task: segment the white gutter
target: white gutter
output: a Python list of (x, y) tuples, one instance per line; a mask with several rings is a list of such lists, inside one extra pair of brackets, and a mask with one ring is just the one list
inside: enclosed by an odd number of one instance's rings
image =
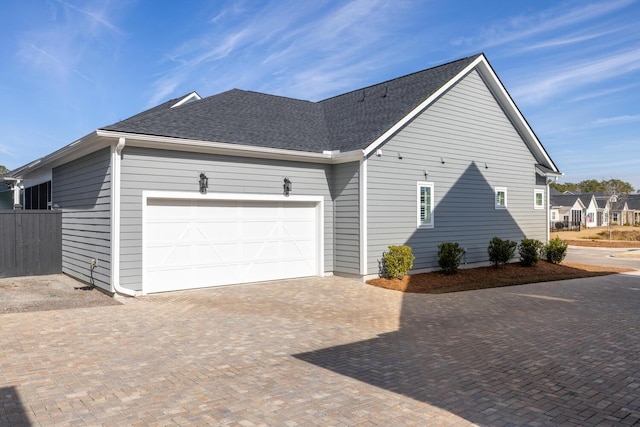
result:
[(126, 138), (128, 146), (135, 146), (153, 148), (200, 152), (244, 157), (267, 158), (318, 163), (325, 163), (332, 164), (357, 161), (363, 158), (363, 150), (358, 150), (342, 153), (338, 151), (326, 151), (322, 153), (317, 153), (275, 148), (251, 146), (236, 144), (170, 137), (139, 134), (98, 129), (96, 132), (97, 136), (108, 138)]
[(136, 291), (120, 286), (120, 279), (120, 195), (122, 150), (124, 149), (126, 142), (125, 138), (121, 137), (118, 141), (117, 145), (111, 145), (111, 163), (112, 167), (111, 174), (111, 284), (114, 291), (119, 294), (123, 294), (129, 296), (136, 296)]

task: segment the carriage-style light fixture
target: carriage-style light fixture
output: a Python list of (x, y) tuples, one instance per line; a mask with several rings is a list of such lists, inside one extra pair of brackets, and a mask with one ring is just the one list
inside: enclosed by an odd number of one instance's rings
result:
[(287, 177), (284, 178), (283, 189), (283, 194), (288, 197), (292, 189), (292, 183)]
[(203, 173), (200, 173), (199, 182), (199, 190), (201, 194), (206, 194), (207, 192), (208, 184), (208, 180), (207, 176)]

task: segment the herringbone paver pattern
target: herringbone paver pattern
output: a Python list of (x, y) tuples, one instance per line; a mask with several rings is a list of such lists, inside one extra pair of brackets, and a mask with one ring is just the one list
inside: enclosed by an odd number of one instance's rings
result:
[(120, 306), (0, 315), (0, 425), (123, 426), (205, 425), (260, 426), (371, 426), (564, 425), (568, 426), (640, 424), (640, 277), (627, 275), (442, 295), (404, 295), (339, 278), (307, 279), (163, 294), (128, 300)]

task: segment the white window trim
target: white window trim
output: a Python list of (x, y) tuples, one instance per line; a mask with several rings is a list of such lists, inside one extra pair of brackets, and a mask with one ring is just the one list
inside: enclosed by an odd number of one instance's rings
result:
[[(494, 201), (495, 209), (506, 209), (508, 206), (508, 197), (507, 188), (505, 187), (495, 187), (494, 196)], [(504, 192), (504, 205), (498, 205), (498, 197), (497, 197), (499, 192)]]
[[(544, 209), (545, 205), (544, 194), (544, 190), (541, 190), (538, 189), (534, 190), (534, 209)], [(538, 205), (537, 202), (537, 195), (540, 194), (542, 195), (542, 201), (541, 205)]]
[[(434, 183), (430, 182), (418, 181), (416, 189), (416, 210), (417, 224), (417, 228), (422, 229), (429, 229), (434, 228), (434, 204)], [(430, 217), (431, 221), (428, 223), (422, 223), (420, 213), (420, 191), (422, 187), (426, 187), (430, 188), (431, 201), (430, 208)]]

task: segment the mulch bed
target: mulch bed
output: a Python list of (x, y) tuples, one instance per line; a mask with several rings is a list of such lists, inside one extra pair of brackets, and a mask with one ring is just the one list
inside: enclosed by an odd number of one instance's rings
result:
[(540, 282), (601, 276), (616, 273), (634, 271), (630, 269), (611, 267), (600, 267), (565, 263), (558, 265), (544, 261), (540, 261), (533, 267), (523, 267), (518, 262), (498, 267), (484, 267), (468, 269), (460, 269), (456, 275), (446, 275), (440, 272), (434, 272), (411, 275), (407, 275), (402, 279), (375, 278), (366, 282), (370, 285), (410, 293), (427, 293), (436, 294), (517, 285)]

